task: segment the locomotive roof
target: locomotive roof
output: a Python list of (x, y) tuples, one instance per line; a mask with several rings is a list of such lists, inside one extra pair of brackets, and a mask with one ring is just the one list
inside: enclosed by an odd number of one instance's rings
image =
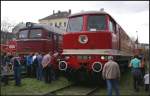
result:
[(81, 12), (69, 15), (68, 17), (71, 17), (81, 15), (94, 14), (106, 14), (110, 15), (104, 11), (83, 11)]
[[(66, 30), (62, 29), (56, 27), (50, 26), (46, 24), (42, 24), (32, 23), (33, 24), (32, 28), (42, 28), (55, 33), (62, 34), (64, 34), (62, 33)], [(21, 30), (22, 29), (27, 29), (27, 28), (26, 24), (21, 24), (18, 29), (17, 31)]]

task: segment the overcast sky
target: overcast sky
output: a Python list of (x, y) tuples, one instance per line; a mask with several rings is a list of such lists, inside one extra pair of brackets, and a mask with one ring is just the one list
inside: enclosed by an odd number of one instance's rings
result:
[(141, 43), (149, 43), (149, 1), (1, 1), (1, 21), (6, 20), (11, 23), (14, 24), (16, 24), (20, 22), (27, 22), (29, 21), (38, 23), (38, 20), (52, 14), (54, 9), (56, 13), (58, 10), (63, 11), (69, 11), (67, 10), (71, 9), (72, 13), (74, 13), (82, 11), (99, 10), (102, 8), (112, 16), (122, 27), (127, 33), (130, 37), (132, 37), (136, 38), (137, 36), (136, 31), (138, 31), (138, 36), (140, 44)]

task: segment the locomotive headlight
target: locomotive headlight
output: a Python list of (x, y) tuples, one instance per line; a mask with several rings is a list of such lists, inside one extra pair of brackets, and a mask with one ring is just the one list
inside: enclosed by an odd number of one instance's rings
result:
[(107, 60), (108, 56), (100, 56), (101, 60)]
[(30, 22), (26, 22), (26, 26), (27, 28), (31, 28), (33, 25), (34, 24)]
[(65, 60), (68, 60), (70, 57), (71, 56), (65, 56)]
[(101, 59), (104, 60), (106, 58), (103, 56), (101, 56)]
[(57, 62), (61, 61), (61, 59), (57, 59)]
[(78, 41), (82, 44), (86, 44), (88, 41), (88, 37), (85, 35), (80, 35)]

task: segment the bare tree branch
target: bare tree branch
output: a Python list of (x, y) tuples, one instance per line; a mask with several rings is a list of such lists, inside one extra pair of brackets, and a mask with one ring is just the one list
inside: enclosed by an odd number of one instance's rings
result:
[(14, 25), (10, 23), (6, 20), (2, 20), (1, 23), (1, 30), (5, 32), (11, 32), (13, 27), (14, 27)]

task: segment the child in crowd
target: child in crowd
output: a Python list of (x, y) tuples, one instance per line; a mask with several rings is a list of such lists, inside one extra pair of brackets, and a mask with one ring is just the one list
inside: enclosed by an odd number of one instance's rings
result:
[(149, 83), (149, 72), (147, 72), (144, 77), (145, 90), (146, 91), (150, 90), (149, 89), (150, 84)]

